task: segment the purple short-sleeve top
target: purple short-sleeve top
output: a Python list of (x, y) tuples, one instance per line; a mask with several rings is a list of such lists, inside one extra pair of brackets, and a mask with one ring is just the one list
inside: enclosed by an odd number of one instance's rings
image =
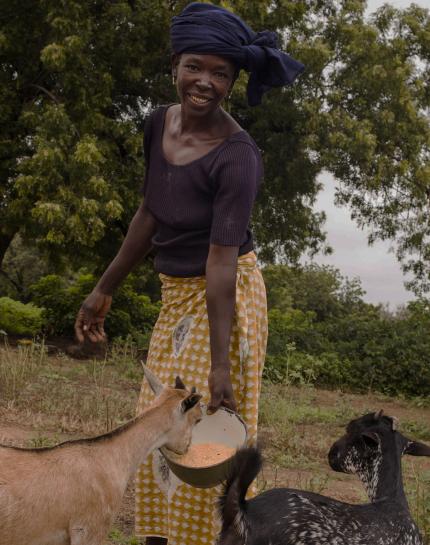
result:
[(157, 226), (152, 242), (156, 251), (155, 271), (173, 276), (186, 277), (204, 275), (210, 244), (239, 247), (239, 256), (253, 250), (253, 240), (249, 225), (252, 208), (263, 173), (261, 154), (256, 144), (246, 131), (240, 131), (232, 135), (202, 157), (183, 165), (175, 165), (166, 160), (162, 150), (162, 141), (165, 116), (168, 106), (162, 106), (151, 114), (150, 123), (144, 126), (150, 129), (150, 138), (145, 137), (147, 164), (143, 192), (146, 206), (155, 218)]

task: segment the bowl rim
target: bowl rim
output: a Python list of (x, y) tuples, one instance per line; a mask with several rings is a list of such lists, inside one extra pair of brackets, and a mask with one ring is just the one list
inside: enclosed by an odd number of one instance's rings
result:
[[(217, 463), (204, 466), (190, 466), (182, 464), (173, 458), (169, 454), (171, 453), (175, 456), (183, 456), (177, 454), (173, 451), (164, 446), (159, 449), (166, 458), (172, 463), (176, 465), (181, 468), (188, 470), (197, 471), (207, 469), (214, 469), (230, 461), (234, 456), (239, 448), (247, 444), (248, 436), (248, 427), (242, 417), (236, 412), (226, 407), (221, 406), (218, 410), (222, 410), (234, 416), (239, 420), (243, 427), (245, 431), (245, 435), (243, 443), (241, 446), (234, 448), (232, 455)], [(201, 403), (202, 409), (206, 409), (208, 405)], [(206, 416), (212, 416), (211, 414)]]

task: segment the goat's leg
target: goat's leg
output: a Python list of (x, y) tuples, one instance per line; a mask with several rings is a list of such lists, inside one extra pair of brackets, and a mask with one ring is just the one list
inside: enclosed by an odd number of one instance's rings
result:
[(158, 537), (147, 537), (146, 540), (145, 545), (165, 545), (168, 543), (167, 539)]

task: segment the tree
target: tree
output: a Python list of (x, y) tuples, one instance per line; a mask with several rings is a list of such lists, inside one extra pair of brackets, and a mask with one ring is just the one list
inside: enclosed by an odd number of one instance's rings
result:
[(360, 308), (364, 304), (362, 298), (364, 294), (359, 278), (349, 279), (341, 275), (339, 270), (329, 266), (313, 264), (309, 264), (302, 267), (289, 267), (281, 265), (273, 265), (267, 266), (262, 270), (267, 290), (268, 309), (278, 309), (284, 312), (292, 308), (305, 312), (312, 312), (318, 321), (328, 320), (351, 313), (353, 309)]
[(0, 262), (16, 233), (33, 240), (48, 251), (54, 260), (64, 255), (81, 264), (84, 259), (105, 261), (115, 250), (137, 205), (144, 172), (142, 152), (142, 130), (145, 107), (150, 103), (152, 94), (163, 98), (160, 88), (169, 88), (167, 76), (168, 52), (165, 33), (169, 20), (169, 9), (158, 9), (158, 2), (123, 2), (51, 1), (35, 2), (31, 0), (15, 3), (1, 0), (0, 63), (0, 140), (1, 144), (0, 195)]
[[(285, 49), (308, 67), (294, 86), (269, 92), (260, 108), (248, 109), (245, 100), (245, 75), (238, 79), (230, 109), (263, 150), (266, 174), (253, 219), (261, 260), (268, 262), (278, 259), (294, 263), (306, 250), (315, 251), (324, 246), (323, 217), (311, 209), (320, 188), (316, 176), (325, 168), (334, 173), (341, 185), (338, 202), (350, 205), (357, 222), (373, 227), (371, 239), (386, 238), (397, 240), (399, 256), (425, 290), (429, 273), (430, 251), (426, 221), (428, 204), (430, 127), (426, 115), (429, 105), (429, 13), (415, 6), (401, 12), (387, 6), (379, 10), (369, 22), (364, 19), (365, 0), (232, 0), (222, 3), (241, 14), (255, 30), (276, 29)], [(174, 90), (170, 84), (169, 21), (188, 2), (160, 0), (101, 1), (73, 0), (10, 3), (0, 0), (1, 25), (0, 38), (0, 154), (3, 160), (0, 169), (0, 261), (16, 232), (36, 241), (58, 260), (62, 254), (81, 264), (86, 259), (103, 264), (114, 254), (138, 201), (144, 168), (141, 147), (145, 109), (174, 100)]]
[[(368, 225), (372, 230), (369, 240), (386, 239), (395, 242), (398, 259), (402, 261), (404, 271), (413, 272), (414, 280), (409, 284), (417, 293), (430, 290), (430, 232), (429, 228), (430, 180), (430, 22), (429, 11), (414, 5), (402, 12), (386, 5), (373, 15), (370, 24), (364, 24), (359, 13), (354, 17), (345, 13), (331, 24), (330, 47), (336, 50), (336, 63), (332, 77), (332, 91), (327, 101), (326, 126), (321, 149), (325, 166), (342, 182), (337, 201), (351, 206), (354, 217), (360, 225)], [(345, 5), (357, 4), (361, 2), (345, 2)]]

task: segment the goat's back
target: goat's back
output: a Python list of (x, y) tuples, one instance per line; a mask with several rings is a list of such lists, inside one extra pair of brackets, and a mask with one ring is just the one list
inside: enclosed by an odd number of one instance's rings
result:
[[(292, 489), (280, 488), (266, 491), (242, 504), (242, 514), (236, 520), (241, 522), (239, 526), (233, 524), (228, 530), (221, 534), (219, 545), (268, 545), (282, 545), (289, 544), (314, 545), (320, 543), (343, 545), (374, 545), (374, 543), (407, 543), (411, 545), (422, 545), (419, 533), (407, 510), (399, 508), (398, 503), (388, 501), (384, 504), (376, 504), (353, 505), (338, 501), (315, 493)], [(243, 536), (243, 529), (246, 529), (246, 542)]]
[[(11, 447), (0, 446), (0, 545), (9, 545), (38, 544), (40, 535), (40, 545), (65, 545), (70, 543), (69, 533), (71, 520), (87, 519), (90, 512), (98, 513), (109, 509), (109, 492), (112, 487), (108, 476), (101, 469), (98, 478), (94, 480), (94, 464), (92, 460), (95, 453), (86, 444), (70, 444), (65, 448), (60, 446), (50, 449), (18, 449)], [(88, 505), (88, 501), (84, 504), (82, 500), (82, 483), (86, 483), (88, 489), (96, 481), (98, 487), (87, 496), (94, 505)]]

